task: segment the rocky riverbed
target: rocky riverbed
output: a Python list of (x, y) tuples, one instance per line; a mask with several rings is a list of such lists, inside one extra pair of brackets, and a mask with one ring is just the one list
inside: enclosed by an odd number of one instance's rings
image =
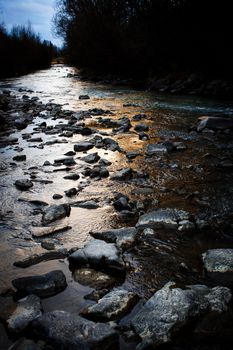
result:
[(50, 69), (19, 78), (2, 81), (0, 99), (1, 204), (0, 241), (0, 338), (2, 349), (116, 349), (127, 350), (161, 347), (168, 349), (231, 349), (232, 340), (233, 236), (233, 181), (232, 177), (233, 165), (233, 106), (222, 102), (154, 94), (124, 87), (114, 87), (81, 81), (73, 68), (57, 65)]

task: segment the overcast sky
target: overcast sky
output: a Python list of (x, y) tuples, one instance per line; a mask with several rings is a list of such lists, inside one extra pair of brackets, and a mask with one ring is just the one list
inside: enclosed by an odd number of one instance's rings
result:
[(18, 24), (23, 25), (30, 21), (35, 32), (40, 34), (41, 38), (52, 41), (55, 45), (61, 46), (61, 40), (55, 37), (52, 31), (52, 19), (55, 12), (55, 6), (56, 0), (0, 0), (0, 23), (4, 22), (6, 26), (10, 29), (13, 25)]

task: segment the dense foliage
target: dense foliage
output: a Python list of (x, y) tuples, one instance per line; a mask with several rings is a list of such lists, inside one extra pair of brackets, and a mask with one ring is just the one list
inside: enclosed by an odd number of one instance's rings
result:
[(0, 25), (0, 77), (13, 76), (27, 73), (33, 70), (49, 66), (51, 62), (53, 56), (56, 52), (56, 48), (50, 42), (46, 41), (41, 41), (40, 37), (34, 33), (29, 23), (27, 26), (14, 26), (10, 32), (5, 29), (4, 25)]
[(128, 71), (140, 73), (182, 71), (197, 72), (216, 77), (232, 78), (232, 59), (233, 61), (231, 34), (231, 7), (230, 1), (196, 0), (58, 0), (58, 8), (55, 22), (57, 33), (64, 38), (66, 47), (66, 54), (69, 61), (77, 65), (115, 71)]

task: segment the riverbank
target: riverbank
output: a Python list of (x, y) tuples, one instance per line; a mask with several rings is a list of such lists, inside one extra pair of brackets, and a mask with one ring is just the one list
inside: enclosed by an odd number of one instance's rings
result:
[[(233, 106), (213, 101), (159, 95), (130, 88), (86, 82), (77, 78), (75, 69), (61, 65), (24, 77), (1, 82), (1, 120), (6, 122), (0, 134), (1, 168), (1, 263), (0, 267), (1, 297), (1, 335), (6, 350), (13, 342), (16, 350), (29, 344), (36, 349), (70, 349), (77, 347), (130, 350), (165, 344), (167, 349), (213, 349), (230, 349), (232, 341), (232, 307), (230, 302), (232, 286), (232, 195), (233, 191), (232, 124)], [(202, 115), (222, 115), (221, 119), (211, 118), (199, 120)]]

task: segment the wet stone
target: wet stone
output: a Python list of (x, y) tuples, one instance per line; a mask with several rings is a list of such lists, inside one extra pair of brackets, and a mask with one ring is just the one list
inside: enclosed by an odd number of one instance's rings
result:
[(127, 168), (120, 170), (114, 173), (110, 178), (111, 180), (124, 181), (131, 180), (133, 175), (133, 172), (131, 168)]
[(71, 197), (77, 195), (78, 191), (76, 188), (72, 188), (70, 189), (66, 191), (65, 190), (65, 194), (67, 197)]
[(54, 194), (53, 197), (53, 199), (57, 200), (63, 198), (63, 196), (59, 194)]
[(159, 209), (143, 215), (139, 218), (139, 219), (136, 225), (136, 228), (140, 230), (146, 228), (153, 228), (151, 229), (157, 228), (174, 229), (178, 229), (178, 228), (180, 224), (183, 220), (188, 220), (189, 218), (189, 213), (186, 212), (182, 210), (174, 209)]
[(79, 98), (79, 100), (87, 100), (91, 98), (87, 95), (80, 95)]
[(42, 220), (42, 224), (45, 225), (46, 225), (52, 222), (70, 215), (70, 211), (71, 209), (69, 205), (70, 204), (63, 204), (59, 205), (53, 205), (46, 208), (43, 213)]
[(43, 298), (49, 297), (57, 294), (63, 291), (67, 286), (66, 280), (65, 276), (63, 272), (59, 270), (55, 270), (46, 274), (37, 276), (33, 276), (18, 278), (12, 281), (13, 286), (17, 289), (18, 294), (24, 296), (24, 295), (33, 294)]
[(135, 332), (141, 337), (142, 342), (138, 348), (143, 349), (150, 346), (155, 347), (162, 344), (168, 343), (172, 339), (173, 335), (194, 318), (202, 316), (207, 314), (211, 311), (219, 314), (228, 310), (228, 306), (231, 299), (231, 293), (229, 289), (225, 287), (216, 287), (211, 289), (204, 285), (192, 285), (185, 289), (177, 288), (175, 283), (169, 282), (161, 289), (154, 294), (145, 304), (142, 308), (133, 318), (131, 323)]
[(41, 304), (40, 299), (38, 296), (34, 295), (29, 295), (23, 299), (19, 300), (17, 304), (16, 308), (12, 314), (7, 321), (8, 329), (12, 332), (18, 333), (26, 329), (31, 322), (42, 315), (42, 311), (41, 313), (42, 308)]
[(121, 257), (115, 244), (113, 243), (107, 243), (101, 240), (94, 239), (88, 243), (82, 248), (76, 251), (69, 256), (69, 260), (73, 265), (77, 265), (81, 266), (89, 264), (91, 267), (95, 267), (99, 269), (104, 268), (111, 272), (120, 273), (124, 272), (125, 268), (123, 261)]
[(42, 350), (41, 346), (40, 346), (33, 341), (34, 340), (23, 338), (21, 338), (15, 342), (8, 350)]
[(74, 145), (74, 151), (76, 152), (80, 152), (87, 151), (94, 147), (93, 143), (87, 142), (81, 142), (79, 143)]
[(90, 200), (88, 201), (83, 201), (72, 203), (72, 206), (77, 207), (88, 209), (95, 209), (99, 208), (99, 204), (95, 201), (94, 200)]
[(214, 272), (221, 273), (225, 273), (229, 272), (233, 273), (233, 249), (212, 249), (202, 254), (202, 258), (206, 271), (214, 273)]
[(81, 158), (81, 160), (85, 161), (86, 163), (90, 163), (90, 164), (98, 162), (98, 161), (100, 158), (100, 157), (97, 152), (96, 153), (92, 153), (87, 155), (87, 156)]
[(64, 259), (67, 255), (67, 250), (63, 248), (61, 248), (57, 250), (52, 250), (36, 254), (33, 255), (25, 258), (21, 260), (14, 262), (14, 266), (24, 268), (37, 264), (41, 262), (52, 260), (60, 259)]
[(133, 306), (134, 306), (138, 299), (137, 295), (133, 293), (123, 289), (117, 289), (110, 292), (100, 299), (97, 304), (90, 306), (85, 309), (81, 311), (81, 315), (85, 317), (90, 318), (94, 320), (102, 320), (106, 321), (119, 319), (129, 312)]
[(149, 144), (147, 147), (146, 154), (147, 156), (151, 156), (156, 155), (160, 153), (168, 153), (173, 151), (177, 148), (175, 146), (172, 142), (168, 141), (166, 141), (162, 143), (153, 144)]
[(64, 176), (64, 179), (73, 180), (75, 181), (79, 179), (80, 177), (78, 174), (74, 173), (72, 174), (71, 174)]
[(22, 161), (26, 161), (26, 155), (16, 155), (18, 156), (14, 156), (13, 159), (14, 161), (18, 161), (18, 162)]
[(71, 314), (64, 311), (52, 311), (45, 314), (35, 321), (33, 323), (34, 330), (39, 337), (50, 343), (54, 347), (58, 349), (75, 349), (98, 350), (108, 350), (117, 348), (118, 340), (118, 336), (115, 330), (114, 330), (107, 324), (93, 322), (85, 319), (75, 314)]
[(220, 117), (215, 117), (205, 116), (198, 119), (200, 120), (200, 121), (197, 127), (197, 131), (202, 131), (206, 128), (216, 130), (218, 130), (233, 129), (233, 119), (229, 117), (230, 118)]
[(16, 187), (22, 191), (25, 191), (31, 188), (32, 186), (33, 188), (33, 184), (30, 180), (26, 179), (18, 179), (20, 180), (16, 180), (14, 184)]
[(148, 131), (149, 129), (148, 125), (144, 124), (137, 124), (134, 129), (135, 131), (140, 132)]
[(83, 285), (88, 286), (92, 288), (94, 288), (98, 290), (100, 289), (112, 287), (111, 286), (116, 283), (116, 278), (103, 272), (94, 270), (95, 269), (87, 268), (81, 268), (79, 269), (74, 271), (73, 276), (74, 280)]
[(116, 243), (117, 247), (122, 248), (128, 248), (134, 245), (136, 237), (137, 232), (136, 228), (132, 227), (124, 227), (124, 228), (108, 230), (100, 232), (90, 232), (90, 233), (94, 238), (103, 240), (110, 243)]

